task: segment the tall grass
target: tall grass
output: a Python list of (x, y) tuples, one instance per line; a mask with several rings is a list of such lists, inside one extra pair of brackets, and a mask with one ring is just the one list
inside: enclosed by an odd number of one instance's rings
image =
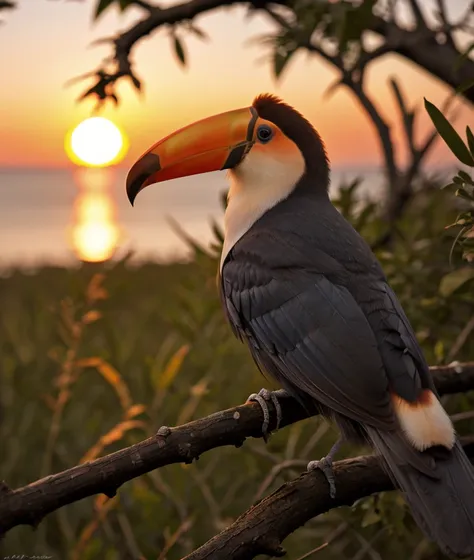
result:
[[(245, 347), (234, 339), (222, 313), (216, 289), (217, 258), (196, 248), (195, 259), (187, 264), (133, 266), (126, 260), (113, 264), (80, 266), (76, 269), (42, 268), (31, 274), (16, 270), (0, 279), (0, 374), (0, 476), (13, 488), (131, 444), (151, 435), (162, 425), (177, 425), (244, 401), (249, 394), (268, 384), (254, 366)], [(0, 544), (0, 555), (24, 554), (76, 559), (178, 559), (221, 530), (259, 498), (302, 471), (309, 460), (323, 456), (336, 437), (336, 431), (321, 417), (299, 423), (274, 435), (267, 446), (261, 440), (247, 441), (241, 449), (223, 448), (208, 453), (191, 465), (173, 465), (147, 474), (124, 485), (112, 500), (100, 495), (68, 506), (48, 516), (35, 531), (28, 527), (14, 528)], [(469, 286), (461, 286), (449, 294), (439, 292), (442, 279), (450, 272), (448, 257), (452, 239), (442, 233), (455, 211), (445, 194), (433, 191), (416, 197), (400, 224), (395, 244), (378, 255), (412, 322), (431, 364), (451, 360), (450, 350), (457, 345), (456, 359), (473, 359), (473, 336), (460, 342), (459, 335), (474, 314), (474, 296)], [(336, 510), (307, 524), (284, 543), (293, 560), (329, 542), (313, 556), (323, 559), (410, 558), (415, 549), (419, 559), (432, 548), (423, 541), (399, 495), (393, 493), (365, 499), (351, 508)], [(337, 203), (370, 241), (376, 238), (384, 229), (374, 206), (356, 210), (353, 190), (345, 189)], [(473, 407), (470, 396), (450, 397), (447, 408), (458, 411)], [(460, 431), (474, 428), (468, 418), (459, 427)], [(345, 453), (359, 452), (346, 446)]]

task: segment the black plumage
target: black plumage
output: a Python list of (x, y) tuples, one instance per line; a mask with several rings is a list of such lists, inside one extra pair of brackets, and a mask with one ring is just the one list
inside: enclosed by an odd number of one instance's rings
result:
[(254, 103), (261, 117), (272, 121), (298, 145), (306, 161), (306, 172), (288, 197), (263, 214), (238, 241), (228, 254), (222, 266), (220, 284), (222, 302), (235, 334), (247, 343), (257, 364), (307, 407), (316, 407), (334, 418), (345, 434), (363, 436), (382, 454), (388, 471), (405, 493), (417, 522), (447, 553), (464, 556), (474, 553), (474, 471), (458, 442), (452, 450), (435, 448), (420, 452), (409, 443), (402, 432), (393, 409), (391, 392), (410, 402), (416, 402), (425, 388), (436, 393), (427, 365), (410, 324), (373, 253), (361, 237), (333, 206), (327, 194), (329, 169), (322, 142), (310, 124), (291, 108), (270, 98), (261, 98)]

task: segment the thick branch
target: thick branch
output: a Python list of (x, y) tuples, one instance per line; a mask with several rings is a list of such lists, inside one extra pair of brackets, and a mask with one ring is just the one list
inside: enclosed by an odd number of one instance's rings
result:
[(390, 128), (383, 118), (373, 102), (365, 92), (361, 84), (356, 81), (343, 81), (354, 93), (357, 99), (370, 118), (378, 134), (384, 156), (385, 166), (390, 186), (396, 184), (398, 175), (397, 167), (395, 162), (395, 158), (393, 144), (391, 137)]
[[(340, 506), (351, 505), (358, 500), (375, 493), (394, 489), (393, 483), (382, 468), (379, 460), (374, 456), (363, 456), (334, 463), (335, 480), (337, 491), (335, 500), (329, 496), (327, 480), (320, 470), (307, 473), (281, 487), (275, 492), (248, 510), (226, 529), (182, 560), (223, 560), (229, 558), (236, 560), (250, 560), (262, 553), (272, 556), (281, 556), (285, 553), (281, 545), (285, 538), (312, 518)], [(470, 459), (474, 462), (474, 437), (464, 442), (464, 448)]]
[[(17, 525), (26, 524), (36, 526), (45, 515), (66, 505), (99, 493), (113, 496), (122, 484), (147, 472), (166, 465), (183, 462), (188, 463), (210, 449), (228, 445), (241, 446), (247, 437), (261, 437), (262, 411), (256, 403), (248, 403), (171, 429), (167, 437), (156, 435), (139, 443), (98, 459), (47, 477), (12, 492), (4, 483), (0, 483), (0, 535)], [(474, 362), (462, 364), (431, 368), (437, 386), (441, 394), (465, 392), (474, 388)], [(282, 427), (306, 418), (304, 410), (293, 399), (283, 399), (281, 403), (283, 416)]]
[[(387, 43), (368, 56), (370, 60), (389, 52), (395, 52), (409, 59), (454, 88), (464, 83), (468, 83), (474, 73), (474, 61), (468, 58), (458, 67), (460, 53), (453, 43), (439, 44), (436, 37), (437, 33), (421, 25), (414, 31), (409, 31), (399, 27), (393, 20), (387, 21), (380, 17), (374, 16), (368, 29), (384, 37)], [(131, 70), (130, 53), (137, 42), (160, 27), (167, 25), (173, 25), (190, 20), (201, 14), (218, 8), (237, 4), (251, 6), (258, 9), (270, 4), (287, 4), (287, 0), (220, 0), (190, 0), (165, 9), (151, 8), (147, 17), (139, 21), (112, 41), (115, 49), (114, 58), (118, 69), (113, 73), (108, 73), (103, 67), (96, 72), (97, 82), (84, 96), (95, 94), (102, 100), (112, 96), (109, 91), (111, 87), (116, 81), (125, 76), (134, 76)], [(461, 94), (474, 104), (474, 87)], [(411, 4), (417, 5), (415, 0)]]
[[(396, 26), (393, 22), (389, 22), (374, 16), (370, 29), (386, 39), (390, 38), (393, 45), (392, 51), (408, 59), (450, 86), (455, 90), (459, 85), (470, 83), (474, 74), (474, 60), (466, 58), (460, 66), (459, 64), (461, 54), (451, 42), (443, 44), (438, 43), (435, 33), (430, 30), (424, 29), (409, 31)], [(474, 104), (474, 87), (462, 92), (465, 99)]]

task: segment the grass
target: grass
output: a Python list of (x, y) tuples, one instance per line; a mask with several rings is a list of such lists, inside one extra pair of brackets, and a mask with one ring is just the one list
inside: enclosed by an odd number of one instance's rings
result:
[[(128, 261), (101, 265), (82, 265), (76, 269), (42, 268), (31, 274), (15, 270), (0, 279), (0, 372), (0, 478), (14, 488), (143, 439), (162, 425), (176, 425), (243, 402), (249, 394), (268, 384), (254, 366), (245, 347), (234, 339), (222, 313), (216, 289), (216, 259), (198, 251), (193, 262), (183, 264), (131, 266)], [(224, 448), (208, 453), (193, 465), (176, 465), (157, 470), (124, 485), (113, 500), (98, 496), (70, 505), (48, 516), (35, 532), (27, 526), (13, 529), (0, 544), (0, 555), (23, 554), (75, 559), (178, 559), (210, 538), (258, 499), (302, 471), (307, 461), (322, 456), (337, 436), (333, 428), (321, 418), (304, 421), (274, 435), (267, 446), (261, 440), (247, 441), (241, 449)], [(445, 362), (463, 329), (474, 314), (474, 299), (469, 286), (462, 286), (449, 295), (439, 293), (440, 282), (450, 271), (448, 256), (452, 239), (441, 232), (454, 213), (442, 192), (417, 197), (399, 226), (400, 233), (394, 246), (378, 255), (416, 330), (430, 364)], [(424, 543), (399, 495), (393, 493), (363, 500), (352, 508), (336, 510), (311, 522), (284, 543), (292, 560), (330, 542), (312, 555), (320, 559), (407, 558)], [(340, 202), (344, 211), (370, 241), (383, 227), (375, 208), (360, 214), (343, 191)], [(450, 398), (446, 406), (455, 411), (472, 409), (472, 398), (462, 396)], [(472, 359), (474, 344), (471, 336), (456, 350), (456, 359)], [(469, 419), (459, 429), (473, 429)], [(361, 452), (346, 447), (345, 453)]]

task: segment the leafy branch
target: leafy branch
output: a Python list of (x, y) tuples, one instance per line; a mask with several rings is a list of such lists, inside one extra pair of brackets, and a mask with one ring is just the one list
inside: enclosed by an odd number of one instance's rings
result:
[[(141, 0), (99, 0), (95, 12), (97, 18), (114, 6), (123, 11), (134, 5), (144, 8), (145, 16), (120, 35), (99, 41), (112, 44), (113, 54), (102, 62), (98, 69), (81, 77), (94, 79), (94, 84), (82, 94), (80, 99), (97, 98), (99, 105), (110, 99), (117, 104), (118, 99), (115, 89), (116, 83), (124, 78), (130, 79), (137, 90), (141, 90), (141, 82), (136, 76), (130, 59), (133, 48), (146, 36), (164, 26), (171, 26), (172, 46), (180, 64), (186, 64), (185, 47), (183, 37), (178, 35), (178, 26), (183, 35), (191, 33), (200, 38), (205, 39), (205, 33), (194, 25), (193, 19), (201, 14), (226, 6), (243, 5), (251, 12), (279, 6), (286, 7), (301, 31), (296, 41), (284, 38), (286, 30), (282, 28), (277, 32), (283, 42), (275, 46), (275, 75), (281, 73), (288, 60), (300, 48), (311, 50), (308, 46), (314, 39), (326, 41), (330, 50), (337, 46), (337, 56), (349, 72), (352, 58), (357, 55), (359, 68), (390, 52), (395, 52), (425, 69), (454, 88), (474, 74), (474, 63), (467, 52), (462, 60), (458, 60), (461, 53), (453, 40), (446, 43), (440, 39), (441, 34), (452, 38), (452, 32), (461, 29), (468, 32), (474, 4), (470, 6), (462, 21), (453, 23), (446, 20), (444, 10), (440, 9), (437, 23), (428, 28), (426, 24), (420, 25), (418, 2), (414, 0), (409, 2), (419, 23), (415, 31), (400, 26), (390, 12), (383, 8), (383, 3), (376, 0), (364, 0), (358, 3), (351, 0), (309, 2), (305, 0), (198, 0), (190, 0), (166, 8)], [(363, 42), (367, 33), (374, 33), (383, 40), (381, 45), (373, 49), (366, 49)], [(467, 99), (474, 103), (474, 89), (470, 87), (461, 94)]]
[[(447, 229), (455, 228), (457, 232), (451, 253), (458, 244), (462, 251), (462, 258), (469, 262), (474, 262), (474, 181), (472, 175), (463, 170), (459, 170), (456, 175), (452, 177), (451, 182), (442, 188), (455, 189), (455, 195), (463, 201), (465, 207), (452, 224), (448, 225)], [(466, 125), (466, 140), (464, 141), (441, 111), (432, 103), (425, 99), (425, 107), (437, 131), (458, 161), (462, 164), (474, 170), (474, 136), (470, 127)], [(474, 277), (474, 269), (468, 268), (464, 272), (465, 277)]]

